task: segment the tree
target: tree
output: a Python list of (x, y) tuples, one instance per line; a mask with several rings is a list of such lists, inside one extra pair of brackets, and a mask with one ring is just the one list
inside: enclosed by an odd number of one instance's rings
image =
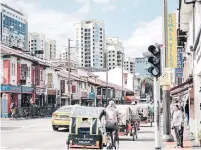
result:
[[(148, 94), (153, 93), (153, 79), (151, 78), (146, 78), (144, 79), (145, 81), (145, 93)], [(142, 84), (141, 82), (141, 86), (142, 88)]]

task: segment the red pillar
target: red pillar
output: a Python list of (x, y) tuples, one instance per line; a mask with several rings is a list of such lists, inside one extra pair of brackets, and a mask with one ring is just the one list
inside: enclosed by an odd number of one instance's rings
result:
[(10, 60), (3, 60), (3, 84), (10, 84), (10, 72), (11, 74), (10, 69)]
[(35, 83), (35, 66), (32, 65), (32, 69), (31, 80), (33, 86), (34, 84), (34, 90), (32, 94), (32, 98), (34, 104), (35, 103), (36, 93), (36, 91), (35, 86), (36, 88)]
[(9, 94), (7, 94), (7, 110), (8, 114), (11, 113), (10, 107), (11, 99), (11, 95)]
[(20, 79), (21, 73), (21, 69), (20, 64), (21, 66), (20, 62), (20, 58), (17, 58), (17, 85), (20, 85)]

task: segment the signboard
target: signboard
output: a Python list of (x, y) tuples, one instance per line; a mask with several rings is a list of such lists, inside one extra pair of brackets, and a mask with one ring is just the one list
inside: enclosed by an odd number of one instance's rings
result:
[(91, 99), (95, 100), (96, 98), (96, 96), (94, 92), (90, 92), (88, 98)]
[(1, 85), (1, 92), (8, 92), (17, 93), (21, 93), (21, 86), (5, 85)]
[(22, 93), (31, 93), (35, 90), (34, 89), (33, 87), (22, 86)]
[(176, 13), (171, 13), (169, 14), (168, 15), (168, 68), (173, 68), (171, 69), (177, 68), (177, 37), (176, 22)]
[(128, 73), (123, 73), (124, 81), (125, 85), (126, 83), (127, 85)]
[(164, 68), (164, 71), (161, 77), (160, 78), (160, 85), (163, 85), (161, 86), (166, 85), (170, 85), (171, 83), (171, 69), (169, 68)]
[(50, 88), (52, 88), (52, 79), (53, 81), (52, 77), (52, 73), (48, 73), (48, 83), (47, 87)]
[(182, 77), (183, 75), (183, 48), (179, 47), (177, 49), (177, 68), (175, 69), (175, 73), (176, 77)]

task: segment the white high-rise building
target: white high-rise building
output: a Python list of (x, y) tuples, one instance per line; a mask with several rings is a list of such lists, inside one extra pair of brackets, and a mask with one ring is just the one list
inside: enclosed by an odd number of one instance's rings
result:
[(118, 66), (121, 67), (122, 67), (122, 62), (124, 59), (124, 49), (122, 45), (122, 42), (118, 39), (120, 38), (115, 38), (116, 37), (112, 38), (107, 38), (106, 41), (106, 47), (107, 55), (108, 69), (112, 69)]
[(105, 30), (103, 22), (95, 20), (90, 20), (86, 21), (81, 21), (81, 22), (76, 24), (75, 26), (76, 32), (76, 46), (78, 49), (78, 56), (79, 66), (89, 68), (89, 67), (96, 68), (103, 68), (104, 64), (104, 58), (105, 34)]
[(55, 59), (56, 57), (56, 41), (54, 40), (47, 39), (45, 38), (45, 34), (35, 33), (29, 33), (29, 51), (33, 53), (35, 53), (35, 51), (42, 50), (43, 52), (43, 54), (36, 54), (36, 58), (37, 57), (41, 59), (48, 60)]
[(55, 40), (47, 39), (46, 38), (45, 45), (44, 59), (49, 60), (57, 58), (56, 57), (56, 41)]
[(135, 63), (134, 59), (130, 58), (131, 57), (126, 57), (124, 61), (124, 69), (130, 72), (130, 73), (134, 73), (135, 71)]
[[(29, 41), (29, 51), (33, 53), (34, 55), (35, 51), (41, 50), (45, 51), (45, 36), (44, 34), (34, 33), (29, 33), (28, 39)], [(37, 54), (36, 57), (43, 59), (44, 59), (44, 54)]]

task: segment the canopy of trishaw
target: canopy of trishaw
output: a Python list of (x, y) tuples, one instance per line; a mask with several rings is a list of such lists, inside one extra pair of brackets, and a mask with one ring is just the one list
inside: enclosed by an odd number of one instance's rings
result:
[(100, 114), (103, 109), (102, 107), (88, 107), (82, 106), (80, 107), (75, 107), (72, 113), (71, 117), (79, 117), (94, 118), (98, 118)]

